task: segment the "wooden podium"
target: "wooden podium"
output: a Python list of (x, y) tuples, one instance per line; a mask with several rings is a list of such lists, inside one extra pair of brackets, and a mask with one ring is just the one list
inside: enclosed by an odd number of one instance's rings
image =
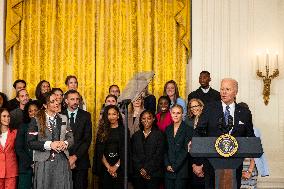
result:
[(192, 137), (192, 145), (190, 151), (191, 157), (198, 157), (207, 158), (212, 166), (215, 170), (215, 189), (237, 189), (236, 173), (236, 169), (243, 163), (244, 158), (256, 158), (260, 157), (263, 153), (263, 149), (261, 143), (260, 137), (236, 137), (238, 144), (238, 150), (233, 156), (229, 157), (223, 157), (217, 153), (217, 151), (215, 148), (215, 144), (217, 137)]

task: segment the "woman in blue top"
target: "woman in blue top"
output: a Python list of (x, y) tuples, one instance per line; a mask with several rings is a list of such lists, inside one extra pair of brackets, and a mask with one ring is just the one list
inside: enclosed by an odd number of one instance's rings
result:
[(171, 99), (171, 103), (170, 108), (174, 107), (172, 106), (176, 104), (182, 106), (183, 110), (183, 120), (185, 119), (187, 110), (185, 100), (184, 100), (180, 97), (178, 88), (177, 83), (173, 80), (171, 80), (167, 82), (166, 83), (164, 86), (164, 92), (163, 92), (165, 96), (167, 96)]

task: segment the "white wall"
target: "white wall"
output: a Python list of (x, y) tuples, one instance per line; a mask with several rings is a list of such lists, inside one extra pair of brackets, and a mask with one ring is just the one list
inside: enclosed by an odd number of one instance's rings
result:
[[(284, 51), (284, 0), (192, 0), (193, 3), (192, 8), (192, 37), (193, 45), (191, 71), (191, 80), (187, 80), (194, 90), (199, 86), (198, 79), (200, 71), (207, 70), (211, 72), (212, 81), (211, 84), (214, 88), (219, 90), (220, 84), (220, 80), (225, 77), (232, 77), (239, 81), (239, 93), (236, 100), (248, 103), (253, 114), (254, 125), (260, 129), (263, 136), (263, 144), (264, 148), (267, 153), (271, 167), (271, 172), (273, 176), (279, 176), (284, 177), (284, 86), (284, 79), (283, 75), (284, 71), (284, 63), (283, 59)], [(264, 52), (267, 47), (271, 53), (279, 52), (280, 76), (272, 81), (270, 101), (266, 107), (263, 102), (262, 95), (263, 83), (256, 75), (256, 56), (257, 52)], [(278, 162), (274, 162), (275, 158), (283, 162), (280, 167), (275, 167)]]

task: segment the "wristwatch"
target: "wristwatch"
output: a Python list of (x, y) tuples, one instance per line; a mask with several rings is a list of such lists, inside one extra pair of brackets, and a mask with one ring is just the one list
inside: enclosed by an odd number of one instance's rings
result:
[(118, 167), (121, 165), (118, 163), (116, 163), (115, 166)]

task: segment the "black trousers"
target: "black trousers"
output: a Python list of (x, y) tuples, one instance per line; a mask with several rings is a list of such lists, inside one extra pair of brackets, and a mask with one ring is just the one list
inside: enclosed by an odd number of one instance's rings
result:
[(181, 178), (173, 179), (165, 178), (165, 189), (187, 189), (188, 179), (179, 179)]
[(149, 179), (145, 179), (141, 177), (137, 178), (133, 178), (133, 181), (134, 189), (159, 189), (160, 183), (160, 179), (154, 178), (147, 180)]
[(73, 185), (73, 189), (87, 189), (88, 187), (88, 169), (85, 169), (81, 170), (72, 170), (72, 175)]
[(120, 177), (114, 178), (104, 169), (101, 171), (103, 172), (101, 177), (100, 178), (100, 184), (99, 188), (102, 189), (124, 189), (124, 181), (123, 177)]

